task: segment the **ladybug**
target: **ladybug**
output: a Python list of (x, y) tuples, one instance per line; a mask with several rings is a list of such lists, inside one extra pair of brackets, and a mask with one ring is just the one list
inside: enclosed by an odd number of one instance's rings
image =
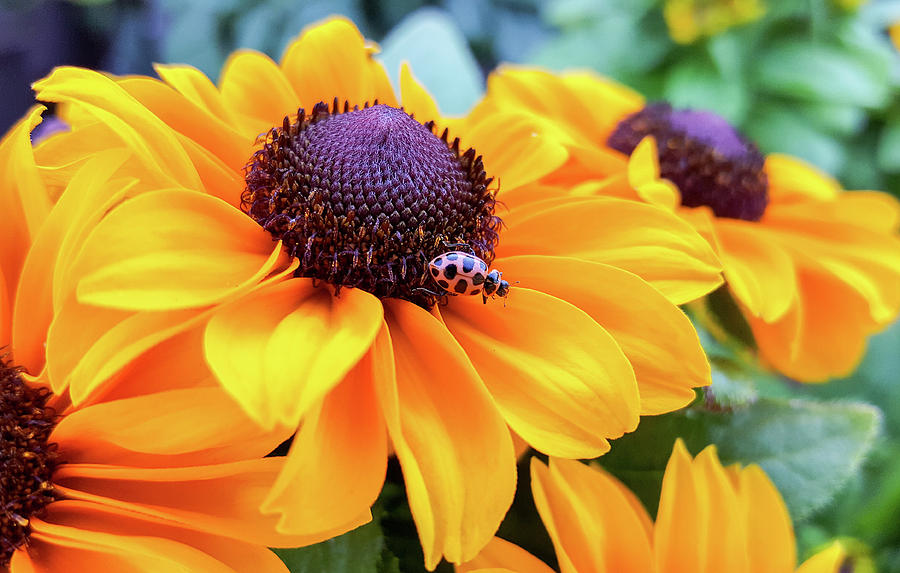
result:
[(502, 297), (507, 297), (509, 290), (509, 283), (502, 279), (502, 273), (496, 269), (490, 270), (485, 262), (477, 256), (460, 251), (452, 251), (441, 254), (429, 262), (429, 270), (436, 283), (448, 295), (473, 295), (482, 294), (485, 304), (489, 296), (496, 295)]

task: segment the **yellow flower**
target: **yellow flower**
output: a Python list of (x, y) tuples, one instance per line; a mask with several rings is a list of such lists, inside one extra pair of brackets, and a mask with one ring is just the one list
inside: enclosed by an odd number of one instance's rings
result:
[[(440, 118), (435, 104), (404, 67), (401, 76), (403, 112), (380, 64), (353, 24), (337, 18), (308, 30), (288, 48), (279, 64), (256, 52), (239, 52), (228, 60), (218, 89), (192, 67), (158, 66), (162, 81), (144, 77), (114, 78), (78, 68), (60, 68), (35, 85), (39, 100), (58, 102), (73, 130), (48, 139), (34, 151), (50, 195), (57, 198), (59, 232), (23, 273), (31, 308), (55, 310), (45, 353), (24, 355), (21, 363), (36, 371), (45, 366), (54, 388), (68, 387), (76, 401), (147, 349), (193, 328), (202, 328), (203, 356), (222, 385), (262, 427), (298, 427), (284, 473), (264, 507), (285, 513), (284, 528), (324, 530), (367, 511), (382, 487), (390, 443), (399, 460), (428, 568), (444, 557), (457, 563), (470, 558), (490, 539), (513, 499), (515, 467), (510, 428), (541, 451), (564, 457), (596, 457), (609, 449), (608, 440), (634, 429), (640, 414), (666, 412), (691, 402), (694, 387), (709, 383), (709, 366), (687, 318), (671, 303), (698, 297), (721, 284), (719, 263), (709, 245), (688, 225), (658, 207), (608, 197), (542, 199), (532, 182), (556, 168), (566, 153), (524, 114), (498, 113), (478, 123)], [(429, 270), (429, 260), (454, 249), (472, 253), (503, 273), (512, 286), (506, 299), (446, 295)], [(35, 324), (14, 324), (13, 346), (34, 338)], [(91, 160), (94, 167), (78, 188), (73, 168)], [(493, 176), (499, 181), (507, 211), (497, 202)], [(440, 127), (453, 124), (464, 145)], [(54, 267), (52, 288), (39, 288)]]
[(663, 13), (671, 38), (678, 43), (685, 44), (692, 43), (702, 36), (714, 36), (730, 28), (758, 20), (765, 14), (765, 4), (760, 0), (664, 0)]
[[(714, 446), (708, 446), (693, 460), (680, 439), (676, 443), (664, 475), (657, 517), (654, 523), (633, 493), (601, 468), (569, 460), (551, 459), (548, 466), (533, 458), (531, 463), (532, 489), (536, 505), (551, 538), (563, 573), (720, 573), (838, 573), (845, 552), (837, 542), (796, 567), (796, 544), (789, 514), (779, 493), (762, 469), (755, 465), (722, 467)], [(495, 537), (477, 558), (457, 569), (459, 573), (514, 571), (521, 573), (553, 573), (551, 569), (518, 546)]]
[(862, 357), (867, 337), (893, 321), (900, 310), (900, 241), (896, 232), (900, 221), (900, 204), (888, 194), (871, 191), (844, 192), (835, 180), (793, 157), (777, 154), (765, 157), (721, 118), (709, 112), (672, 109), (664, 104), (645, 105), (642, 97), (624, 87), (588, 73), (554, 75), (540, 70), (505, 68), (489, 78), (488, 95), (473, 115), (482, 118), (496, 109), (519, 108), (550, 125), (569, 154), (565, 164), (540, 180), (577, 196), (621, 196), (651, 202), (679, 214), (709, 240), (722, 258), (727, 284), (752, 329), (762, 358), (781, 373), (801, 381), (814, 382), (851, 373)]
[[(21, 368), (19, 358), (43, 352), (44, 337), (18, 341), (15, 351), (8, 351), (14, 324), (43, 322), (45, 308), (28, 306), (35, 293), (17, 288), (19, 276), (61, 230), (56, 215), (64, 200), (53, 209), (36, 167), (28, 135), (39, 120), (41, 109), (37, 107), (0, 142), (0, 204), (5, 220), (0, 229), (0, 346), (0, 484), (0, 570), (14, 573), (172, 571), (250, 571), (286, 573), (288, 568), (266, 547), (293, 547), (315, 543), (352, 529), (370, 518), (366, 511), (336, 528), (299, 534), (278, 532), (279, 515), (263, 513), (260, 507), (285, 466), (285, 458), (263, 457), (290, 436), (294, 428), (260, 429), (220, 387), (201, 358), (202, 331), (196, 328), (142, 354), (124, 370), (74, 403), (68, 391), (48, 389), (46, 374), (34, 377)], [(96, 183), (95, 174), (82, 171), (72, 185)], [(50, 282), (47, 275), (23, 288), (46, 290)]]

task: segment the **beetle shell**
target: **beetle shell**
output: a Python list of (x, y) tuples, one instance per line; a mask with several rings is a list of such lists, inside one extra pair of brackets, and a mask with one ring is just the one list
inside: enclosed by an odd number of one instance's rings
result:
[(476, 295), (481, 293), (488, 271), (488, 266), (483, 260), (471, 254), (460, 251), (451, 251), (438, 256), (431, 260), (429, 264), (430, 273), (438, 285), (450, 295)]

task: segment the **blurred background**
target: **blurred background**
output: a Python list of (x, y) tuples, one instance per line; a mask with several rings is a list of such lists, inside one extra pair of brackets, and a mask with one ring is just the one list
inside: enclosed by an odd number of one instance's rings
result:
[(0, 125), (4, 130), (22, 114), (32, 100), (27, 86), (58, 64), (85, 65), (117, 74), (152, 73), (151, 62), (180, 62), (194, 65), (215, 79), (228, 53), (238, 48), (253, 48), (278, 58), (286, 44), (306, 25), (336, 12), (352, 18), (366, 36), (382, 44), (384, 59), (393, 73), (400, 58), (410, 59), (416, 74), (437, 96), (445, 113), (464, 113), (482, 91), (484, 74), (499, 62), (534, 63), (557, 69), (577, 67), (596, 69), (638, 89), (652, 99), (667, 99), (675, 105), (711, 108), (739, 126), (766, 151), (783, 151), (802, 157), (837, 176), (850, 188), (886, 189), (900, 194), (900, 63), (889, 30), (900, 21), (900, 0), (885, 0), (443, 0), (0, 0)]
[[(781, 151), (803, 158), (835, 176), (849, 189), (881, 189), (900, 195), (900, 0), (288, 0), (0, 0), (0, 129), (7, 130), (33, 102), (29, 85), (58, 65), (73, 64), (120, 74), (152, 74), (153, 61), (193, 64), (215, 80), (230, 51), (251, 47), (278, 59), (287, 43), (309, 24), (336, 12), (350, 17), (367, 37), (381, 44), (381, 57), (395, 81), (401, 60), (409, 60), (417, 77), (430, 89), (445, 114), (464, 114), (482, 93), (487, 72), (501, 62), (530, 63), (555, 69), (590, 68), (633, 86), (651, 99), (667, 99), (676, 106), (712, 109), (727, 118), (768, 152)], [(832, 537), (847, 537), (856, 557), (854, 572), (900, 570), (900, 325), (874, 339), (864, 364), (853, 377), (821, 386), (796, 386), (745, 365), (736, 372), (723, 366), (734, 357), (718, 355), (714, 343), (705, 344), (716, 366), (717, 408), (771, 398), (809, 400), (807, 412), (791, 401), (790, 411), (773, 408), (751, 424), (732, 416), (727, 427), (709, 413), (691, 412), (652, 418), (601, 461), (635, 490), (649, 506), (656, 503), (658, 480), (672, 443), (659, 443), (658, 435), (684, 434), (695, 453), (710, 440), (718, 444), (725, 460), (758, 460), (770, 473), (775, 466), (787, 469), (774, 476), (796, 520), (801, 556)], [(532, 540), (531, 549), (552, 561), (545, 533), (521, 529), (536, 520), (527, 500), (518, 500), (501, 534)], [(381, 525), (391, 550), (398, 554), (399, 532), (409, 533), (408, 508), (390, 509), (403, 495), (387, 487), (383, 496)], [(774, 460), (765, 457), (772, 450), (790, 454)], [(785, 436), (801, 443), (772, 444)]]

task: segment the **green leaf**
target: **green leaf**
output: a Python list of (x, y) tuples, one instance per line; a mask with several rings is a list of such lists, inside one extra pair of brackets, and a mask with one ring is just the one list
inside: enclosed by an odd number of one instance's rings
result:
[(810, 162), (829, 173), (840, 173), (846, 159), (846, 153), (840, 141), (816, 128), (797, 114), (790, 105), (781, 106), (771, 104), (758, 106), (744, 124), (744, 129), (748, 136), (753, 140), (767, 153), (778, 152), (790, 154)]
[(858, 403), (829, 403), (795, 400), (788, 401), (760, 400), (753, 407), (734, 411), (730, 416), (709, 420), (709, 437), (711, 442), (717, 444), (722, 462), (758, 463), (775, 483), (783, 496), (794, 520), (802, 520), (818, 509), (828, 504), (857, 469), (872, 446), (880, 427), (881, 415), (878, 409), (870, 405)]
[(451, 115), (460, 115), (465, 113), (477, 102), (484, 90), (482, 73), (463, 36), (457, 25), (445, 12), (432, 8), (423, 8), (404, 19), (382, 42), (382, 52), (378, 57), (385, 66), (395, 88), (399, 92), (399, 74), (402, 61), (408, 61), (415, 76), (428, 90), (437, 102), (441, 113)]
[(900, 109), (890, 116), (881, 133), (878, 144), (877, 163), (880, 169), (888, 172), (895, 173), (900, 172)]
[(879, 409), (866, 404), (761, 398), (750, 406), (722, 411), (706, 411), (697, 407), (664, 416), (644, 418), (637, 431), (616, 441), (611, 452), (599, 460), (601, 464), (629, 486), (653, 513), (657, 506), (662, 476), (675, 439), (681, 436), (692, 454), (696, 454), (709, 444), (716, 444), (723, 463), (759, 464), (778, 487), (795, 521), (803, 520), (813, 512), (829, 503), (853, 474), (871, 448), (880, 428), (881, 416)]
[(378, 523), (374, 521), (340, 536), (312, 546), (292, 549), (272, 549), (286, 565), (292, 573), (317, 573), (325, 571), (332, 573), (399, 573), (398, 561), (387, 549), (381, 529)]
[(832, 102), (871, 108), (881, 108), (890, 98), (889, 79), (886, 73), (878, 73), (863, 57), (835, 46), (801, 41), (787, 41), (772, 46), (761, 55), (756, 71), (756, 79), (761, 89), (770, 93), (814, 101)]
[(747, 113), (748, 101), (745, 85), (738, 74), (728, 79), (721, 75), (714, 64), (707, 59), (686, 58), (670, 68), (665, 85), (665, 97), (674, 107), (702, 109), (714, 111), (735, 125), (741, 123)]

